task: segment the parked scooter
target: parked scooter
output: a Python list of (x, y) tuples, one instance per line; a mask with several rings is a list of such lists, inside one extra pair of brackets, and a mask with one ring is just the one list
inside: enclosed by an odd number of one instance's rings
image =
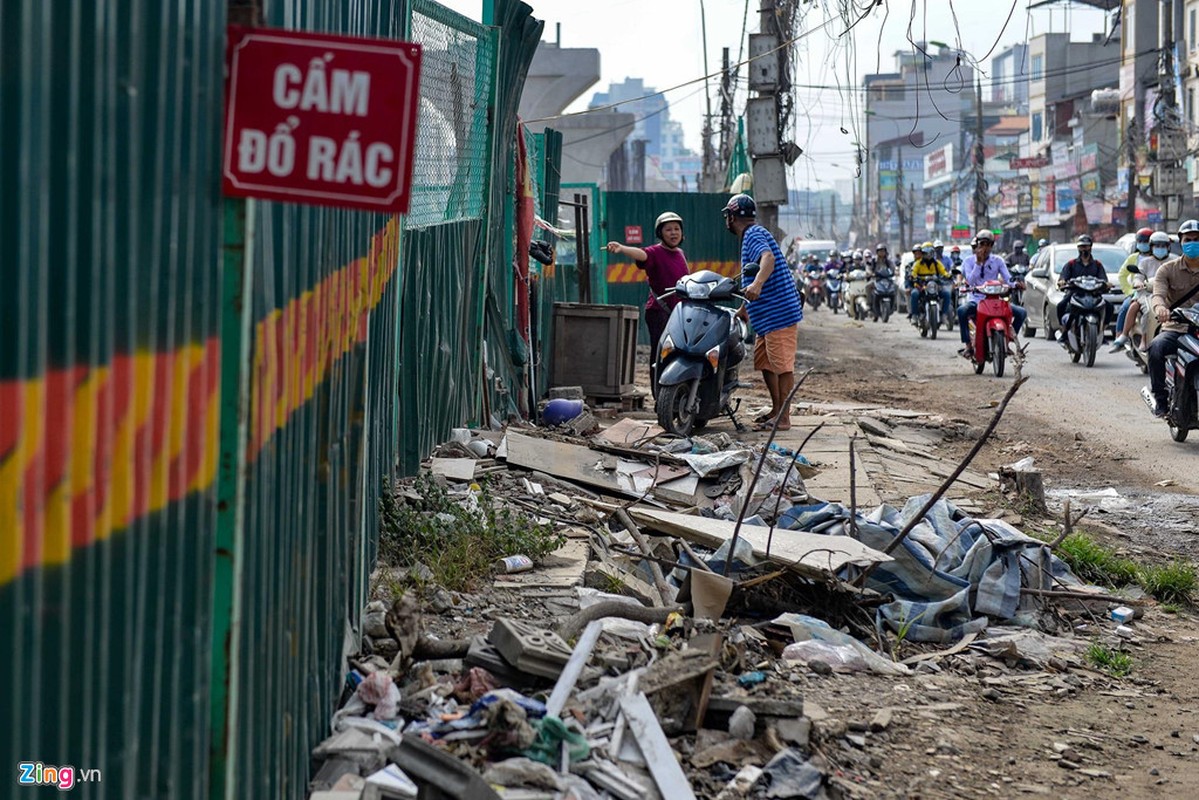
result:
[(864, 320), (870, 313), (870, 308), (868, 292), (869, 282), (869, 274), (863, 269), (856, 269), (849, 272), (844, 290), (846, 301), (847, 313), (857, 320)]
[[(1199, 337), (1199, 307), (1173, 309), (1170, 316), (1172, 321), (1184, 323), (1188, 326), (1187, 334), (1179, 338), (1177, 354), (1166, 357), (1166, 385), (1169, 395), (1166, 420), (1173, 440), (1177, 442), (1185, 442), (1190, 430), (1199, 429)], [(1142, 391), (1142, 397), (1152, 410), (1155, 400), (1146, 386)]]
[(914, 283), (914, 290), (918, 292), (917, 303), (917, 324), (922, 338), (929, 338), (936, 339), (941, 322), (941, 281), (936, 277), (929, 277)]
[(991, 363), (995, 377), (1002, 377), (1005, 369), (1005, 362), (1010, 343), (1014, 342), (1014, 317), (1009, 299), (1010, 287), (1001, 281), (993, 280), (984, 283), (977, 289), (985, 296), (978, 304), (975, 318), (970, 324), (970, 353), (976, 374), (981, 374), (987, 362)]
[(828, 307), (832, 310), (834, 314), (838, 314), (842, 306), (842, 293), (843, 283), (840, 269), (830, 269), (825, 274), (825, 292)]
[(897, 295), (893, 269), (888, 266), (881, 266), (876, 269), (875, 274), (874, 304), (872, 310), (873, 321), (877, 322), (881, 318), (884, 323), (888, 322), (895, 308)]
[(1085, 357), (1085, 367), (1092, 367), (1102, 338), (1103, 321), (1106, 311), (1105, 291), (1108, 283), (1092, 276), (1081, 276), (1070, 281), (1070, 287), (1074, 289), (1068, 308), (1068, 321), (1062, 333), (1066, 347), (1074, 363)]
[(1139, 368), (1144, 375), (1148, 373), (1148, 346), (1159, 331), (1160, 326), (1152, 309), (1152, 286), (1141, 274), (1133, 274), (1133, 282), (1135, 297), (1140, 309), (1138, 321), (1126, 346), (1125, 353)]
[[(746, 355), (746, 327), (733, 310), (716, 304), (720, 300), (745, 299), (732, 279), (708, 270), (702, 270), (685, 276), (660, 299), (676, 294), (683, 297), (671, 313), (658, 346), (655, 402), (659, 424), (669, 432), (685, 437), (701, 429), (712, 419), (723, 414), (728, 415), (739, 432), (743, 427), (734, 416), (736, 409), (731, 403), (732, 392), (741, 385), (738, 381), (738, 365)], [(744, 266), (744, 274), (752, 278), (760, 268), (755, 263)]]

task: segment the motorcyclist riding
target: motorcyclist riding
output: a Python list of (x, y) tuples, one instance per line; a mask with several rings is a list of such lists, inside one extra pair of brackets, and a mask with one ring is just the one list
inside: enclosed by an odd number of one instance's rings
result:
[(960, 246), (955, 245), (950, 249), (951, 271), (960, 270), (961, 265), (963, 260)]
[[(1089, 234), (1081, 234), (1077, 240), (1078, 256), (1066, 263), (1059, 276), (1058, 287), (1064, 290), (1065, 295), (1056, 308), (1060, 324), (1059, 339), (1064, 345), (1066, 337), (1068, 310), (1074, 291), (1069, 285), (1070, 281), (1078, 277), (1091, 276), (1096, 278), (1106, 285), (1108, 283), (1106, 271), (1103, 264), (1091, 256), (1093, 240)], [(1100, 330), (1104, 329), (1101, 321)]]
[(946, 267), (947, 272), (952, 270), (952, 263), (950, 258), (944, 251), (944, 244), (942, 240), (938, 239), (933, 242), (933, 246), (936, 260)]
[(1015, 266), (1028, 267), (1030, 259), (1024, 248), (1024, 242), (1021, 240), (1016, 240), (1013, 244), (1013, 252), (1007, 257), (1007, 266), (1011, 267)]
[[(963, 260), (962, 270), (967, 286), (972, 290), (966, 301), (957, 309), (960, 336), (963, 347), (958, 353), (966, 358), (970, 358), (969, 320), (976, 317), (978, 304), (985, 296), (976, 289), (987, 281), (1002, 280), (1009, 285), (1013, 284), (1012, 277), (1004, 260), (990, 253), (994, 244), (994, 234), (989, 230), (983, 229), (975, 236), (974, 252)], [(1013, 331), (1018, 334), (1027, 315), (1023, 307), (1012, 304), (1013, 322)]]
[(1177, 353), (1180, 339), (1187, 331), (1187, 324), (1170, 320), (1170, 312), (1174, 308), (1192, 304), (1199, 295), (1199, 220), (1189, 219), (1180, 225), (1178, 233), (1183, 251), (1182, 257), (1170, 260), (1158, 269), (1153, 282), (1152, 308), (1161, 324), (1161, 331), (1150, 346), (1148, 362), (1152, 393), (1155, 403), (1153, 415), (1159, 418), (1166, 416), (1168, 409), (1168, 394), (1165, 375), (1165, 363), (1167, 356)]
[(1125, 296), (1116, 320), (1116, 331), (1124, 331), (1126, 316), (1135, 295), (1135, 291), (1132, 282), (1132, 267), (1136, 267), (1141, 257), (1149, 253), (1151, 248), (1150, 239), (1154, 232), (1151, 228), (1143, 227), (1137, 231), (1133, 249), (1123, 263), (1118, 273), (1118, 278), (1121, 289)]
[[(916, 320), (919, 292), (916, 287), (923, 284), (928, 278), (937, 277), (949, 278), (949, 272), (944, 263), (935, 257), (935, 246), (927, 241), (922, 247), (922, 258), (913, 264), (911, 275), (913, 289), (909, 297), (909, 319)], [(939, 291), (943, 316), (949, 314), (950, 294), (949, 289), (944, 284)]]
[[(1123, 317), (1118, 317), (1119, 333), (1109, 352), (1116, 353), (1124, 350), (1137, 324), (1139, 313), (1149, 311), (1140, 309), (1140, 303), (1135, 296), (1136, 285), (1147, 282), (1151, 285), (1159, 268), (1169, 259), (1170, 236), (1166, 233), (1158, 231), (1151, 234), (1149, 241), (1149, 253), (1141, 256), (1134, 265), (1129, 265), (1127, 260), (1120, 270), (1119, 277), (1122, 288), (1126, 286), (1125, 292), (1132, 291), (1125, 303), (1127, 310)], [(1146, 349), (1150, 342), (1142, 342), (1142, 349)]]

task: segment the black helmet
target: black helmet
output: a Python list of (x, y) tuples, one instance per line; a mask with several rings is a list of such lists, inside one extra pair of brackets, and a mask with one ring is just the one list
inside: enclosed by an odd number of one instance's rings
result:
[(752, 197), (746, 194), (737, 194), (730, 198), (722, 212), (726, 218), (745, 218), (752, 219), (756, 217), (756, 204)]
[(1084, 245), (1089, 246), (1093, 245), (1093, 238), (1088, 234), (1081, 234), (1077, 239), (1076, 244), (1080, 246)]

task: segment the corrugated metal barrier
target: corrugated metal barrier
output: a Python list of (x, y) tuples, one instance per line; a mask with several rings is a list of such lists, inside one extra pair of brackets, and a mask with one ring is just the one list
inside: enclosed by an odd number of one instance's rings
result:
[[(219, 197), (225, 4), (115, 0), (109, 3), (4, 3), (0, 9), (0, 224), (7, 289), (0, 297), (0, 540), (1, 763), (70, 766), (76, 785), (103, 797), (302, 797), (308, 780), (310, 748), (325, 736), (341, 690), (345, 640), (357, 623), (376, 549), (378, 492), (401, 469), (410, 472), (438, 437), (525, 389), (528, 374), (515, 367), (497, 370), (484, 385), (483, 340), (491, 363), (512, 363), (507, 337), (516, 325), (510, 265), (517, 100), (542, 27), (521, 2), (497, 0), (486, 27), (424, 0), (271, 0), (262, 24), (293, 29), (415, 39), (426, 45), (414, 203), (408, 218)], [(533, 168), (547, 172), (544, 151)]]
[[(710, 269), (725, 275), (734, 275), (738, 270), (738, 241), (724, 229), (721, 210), (727, 202), (729, 195), (716, 193), (648, 192), (606, 192), (605, 196), (604, 241), (623, 241), (626, 226), (641, 226), (644, 246), (655, 243), (653, 225), (658, 215), (669, 210), (683, 216), (685, 240), (682, 245), (691, 270)], [(633, 305), (643, 309), (648, 295), (644, 273), (631, 262), (614, 258), (607, 266), (607, 303)], [(648, 333), (643, 322), (639, 327), (639, 343), (648, 344)]]

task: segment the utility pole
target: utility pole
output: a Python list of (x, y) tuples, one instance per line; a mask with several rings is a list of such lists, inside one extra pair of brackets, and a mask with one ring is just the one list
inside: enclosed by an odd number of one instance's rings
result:
[(981, 79), (976, 83), (976, 112), (975, 139), (973, 157), (973, 164), (975, 176), (974, 211), (974, 228), (976, 232), (985, 229), (989, 228), (988, 203), (989, 186), (984, 173), (985, 162), (984, 139), (982, 108)]
[(733, 118), (732, 73), (730, 66), (730, 48), (724, 47), (722, 53), (721, 111), (720, 145), (713, 177), (713, 185), (706, 187), (708, 191), (718, 191), (726, 187), (724, 183), (735, 143), (734, 139), (735, 135)]
[(1185, 134), (1182, 128), (1175, 90), (1175, 9), (1181, 10), (1181, 4), (1173, 0), (1162, 0), (1160, 7), (1161, 47), (1162, 57), (1160, 62), (1159, 87), (1162, 112), (1154, 115), (1152, 137), (1156, 144), (1153, 156), (1155, 160), (1153, 178), (1154, 193), (1163, 203), (1163, 220), (1167, 230), (1174, 230), (1181, 211), (1181, 192), (1184, 182), (1184, 173), (1178, 162), (1185, 154)]
[(832, 238), (837, 239), (837, 207), (836, 203), (837, 197), (835, 193), (830, 199), (830, 228), (832, 232)]
[(758, 94), (747, 103), (749, 149), (753, 165), (753, 188), (758, 207), (758, 221), (778, 239), (783, 233), (778, 227), (778, 209), (789, 200), (783, 141), (791, 100), (792, 39), (799, 0), (761, 0), (758, 34), (751, 35), (749, 48), (755, 67), (749, 71), (749, 88)]
[(903, 195), (904, 189), (904, 172), (903, 167), (904, 161), (902, 144), (897, 149), (895, 195), (895, 210), (898, 219), (901, 247), (910, 247), (911, 238), (909, 237), (906, 223), (907, 217), (905, 199)]

